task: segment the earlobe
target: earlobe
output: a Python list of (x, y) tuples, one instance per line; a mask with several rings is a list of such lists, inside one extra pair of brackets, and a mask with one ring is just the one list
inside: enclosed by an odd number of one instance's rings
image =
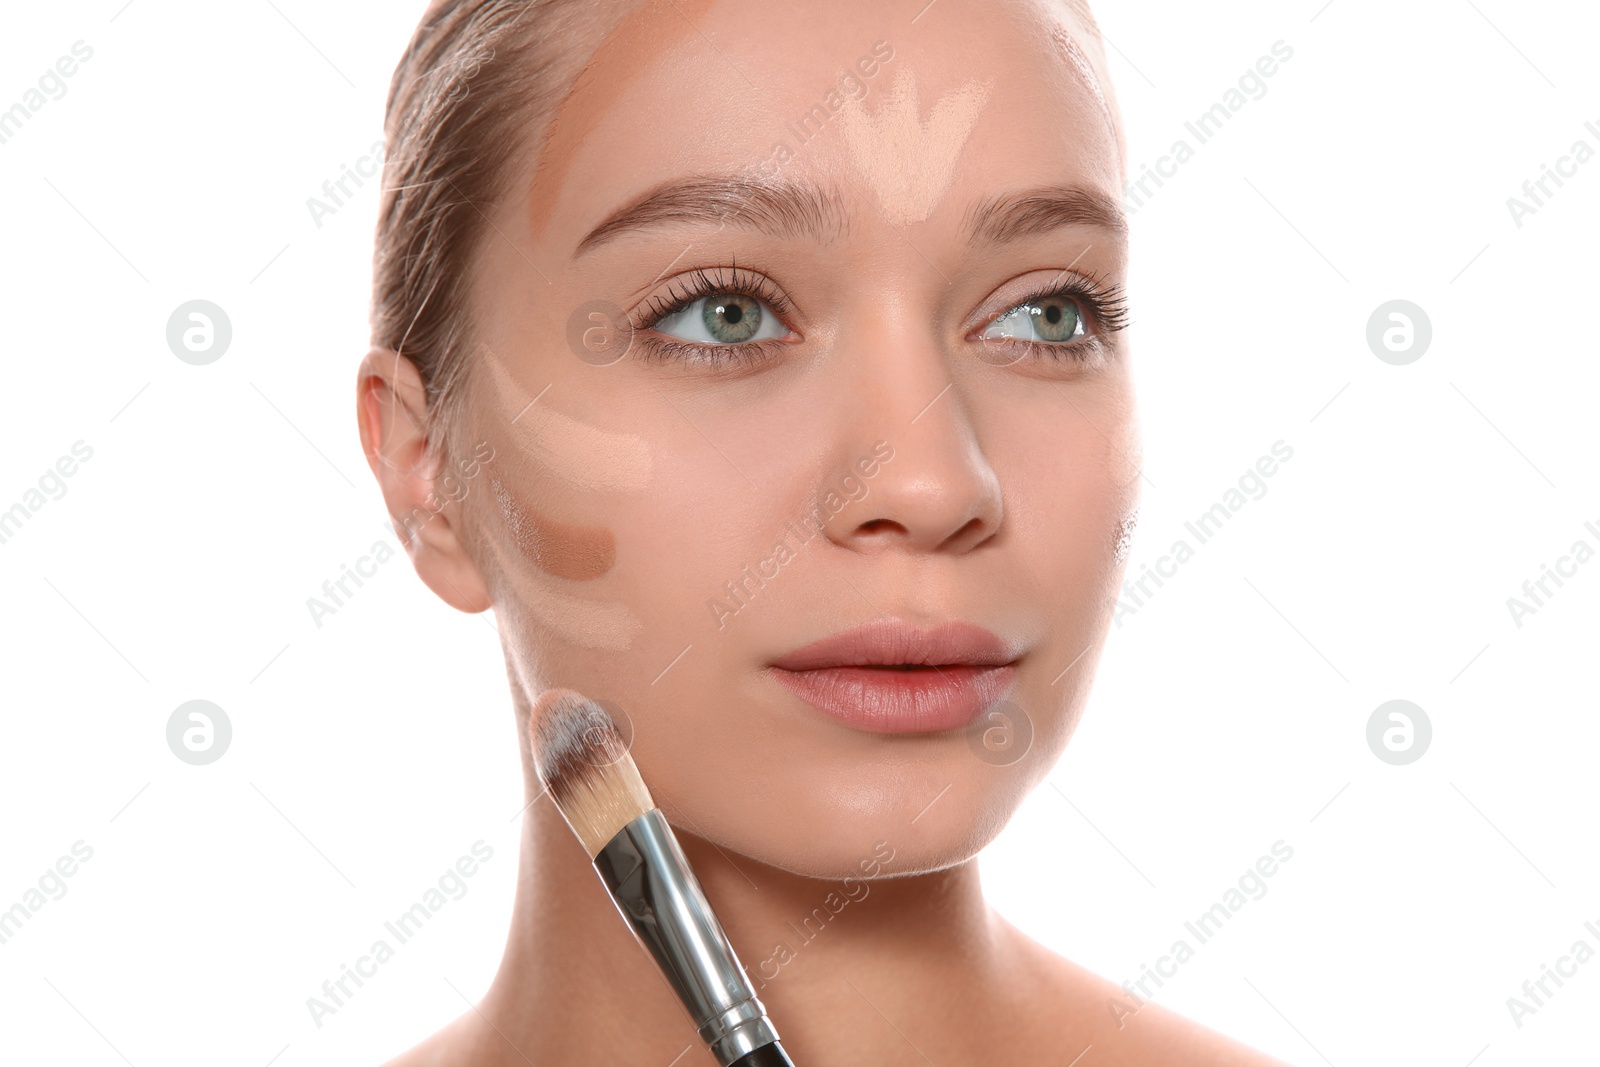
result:
[(405, 545), (419, 576), (442, 600), (461, 611), (480, 612), (492, 606), (485, 578), (466, 548), (460, 524), (465, 519), (460, 500), (439, 492), (439, 477), (448, 467), (445, 460), (429, 450), (427, 398), (421, 374), (409, 359), (389, 349), (375, 348), (363, 359), (357, 375), (357, 418), (363, 450), (382, 493), (397, 537)]

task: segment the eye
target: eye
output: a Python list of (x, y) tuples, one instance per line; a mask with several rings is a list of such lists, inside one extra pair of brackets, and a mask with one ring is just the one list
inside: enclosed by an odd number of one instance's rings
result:
[(1077, 301), (1063, 294), (1054, 294), (1034, 298), (1016, 306), (994, 319), (980, 336), (984, 339), (1011, 339), (1028, 342), (1067, 343), (1086, 336), (1085, 314)]
[(713, 371), (759, 368), (775, 361), (786, 346), (798, 339), (788, 325), (795, 306), (775, 282), (761, 273), (730, 265), (694, 269), (672, 280), (666, 289), (647, 300), (630, 319), (641, 360)]
[(980, 359), (1000, 367), (1016, 365), (1026, 360), (1047, 360), (1089, 368), (1101, 365), (1115, 352), (1115, 335), (1128, 324), (1128, 307), (1122, 287), (1088, 274), (1068, 274), (1063, 269), (1049, 286), (1037, 289), (991, 319), (971, 339), (980, 342)]
[(657, 332), (692, 344), (731, 345), (782, 338), (790, 332), (776, 314), (764, 301), (746, 294), (735, 292), (716, 292), (695, 298), (688, 304), (660, 318), (652, 327)]

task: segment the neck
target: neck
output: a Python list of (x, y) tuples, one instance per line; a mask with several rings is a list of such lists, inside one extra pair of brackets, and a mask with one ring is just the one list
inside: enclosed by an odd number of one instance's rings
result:
[[(983, 902), (975, 861), (932, 873), (849, 883), (802, 877), (723, 850), (675, 825), (675, 833), (787, 1050), (805, 1049), (808, 1062), (890, 1062), (910, 1051), (904, 1033), (938, 1032), (958, 1021), (953, 1014), (981, 1009), (981, 998), (998, 990), (1007, 926)], [(493, 985), (477, 1012), (465, 1015), (476, 1063), (629, 1062), (688, 1065), (712, 1062), (691, 1021), (617, 911), (584, 851), (551, 800), (533, 781), (523, 825), (518, 886), (508, 945)]]

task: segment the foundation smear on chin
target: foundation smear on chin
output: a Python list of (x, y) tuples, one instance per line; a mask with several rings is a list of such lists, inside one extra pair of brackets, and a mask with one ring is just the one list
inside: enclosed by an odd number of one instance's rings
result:
[(863, 98), (850, 100), (839, 122), (856, 169), (874, 191), (885, 215), (895, 227), (926, 220), (951, 184), (957, 160), (989, 95), (992, 81), (972, 82), (943, 94), (934, 104), (926, 122), (921, 117), (915, 74), (909, 66), (900, 68), (887, 95), (873, 114), (868, 112)]

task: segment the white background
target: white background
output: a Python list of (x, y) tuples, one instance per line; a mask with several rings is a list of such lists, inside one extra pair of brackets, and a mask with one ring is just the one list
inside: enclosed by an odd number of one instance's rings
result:
[[(1135, 577), (1281, 439), (1294, 458), (1142, 608), (1114, 629), (1085, 721), (1060, 765), (982, 861), (997, 906), (1055, 949), (1118, 981), (1137, 977), (1279, 839), (1294, 858), (1159, 991), (1159, 1002), (1301, 1065), (1593, 1064), (1600, 960), (1589, 963), (1519, 1028), (1505, 1002), (1600, 922), (1600, 870), (1594, 850), (1598, 561), (1584, 567), (1518, 627), (1505, 602), (1600, 524), (1594, 316), (1600, 160), (1586, 165), (1519, 227), (1505, 202), (1600, 124), (1593, 5), (1473, 0), (1186, 3), (1104, 0), (1098, 7), (1138, 174), (1281, 39), (1294, 55), (1134, 216), (1133, 337), (1147, 454), (1144, 508), (1129, 566)], [(94, 454), (0, 551), (5, 626), (0, 909), (15, 904), (77, 840), (94, 853), (0, 953), (0, 1060), (82, 1065), (375, 1063), (429, 1034), (482, 994), (499, 960), (512, 898), (521, 783), (494, 622), (445, 609), (397, 558), (319, 629), (304, 602), (389, 532), (354, 431), (353, 370), (366, 345), (375, 182), (318, 228), (305, 203), (378, 140), (387, 81), (423, 5), (262, 0), (14, 4), (0, 39), (0, 108), (10, 107), (79, 39), (95, 54), (0, 152), (5, 333), (0, 510), (11, 507), (80, 439)], [(480, 838), (495, 851), (468, 887), (319, 1030), (304, 1004)], [(168, 751), (164, 726), (177, 705), (198, 697), (225, 708), (235, 737), (221, 762), (192, 768)], [(166, 347), (168, 315), (195, 297), (222, 305), (235, 333), (224, 359), (190, 367)], [(1380, 362), (1365, 341), (1368, 316), (1389, 299), (1413, 300), (1432, 320), (1432, 346), (1409, 366)], [(1368, 716), (1396, 697), (1426, 709), (1434, 740), (1417, 763), (1391, 767), (1367, 748)], [(1040, 876), (1040, 839), (1057, 846), (1056, 868)]]

